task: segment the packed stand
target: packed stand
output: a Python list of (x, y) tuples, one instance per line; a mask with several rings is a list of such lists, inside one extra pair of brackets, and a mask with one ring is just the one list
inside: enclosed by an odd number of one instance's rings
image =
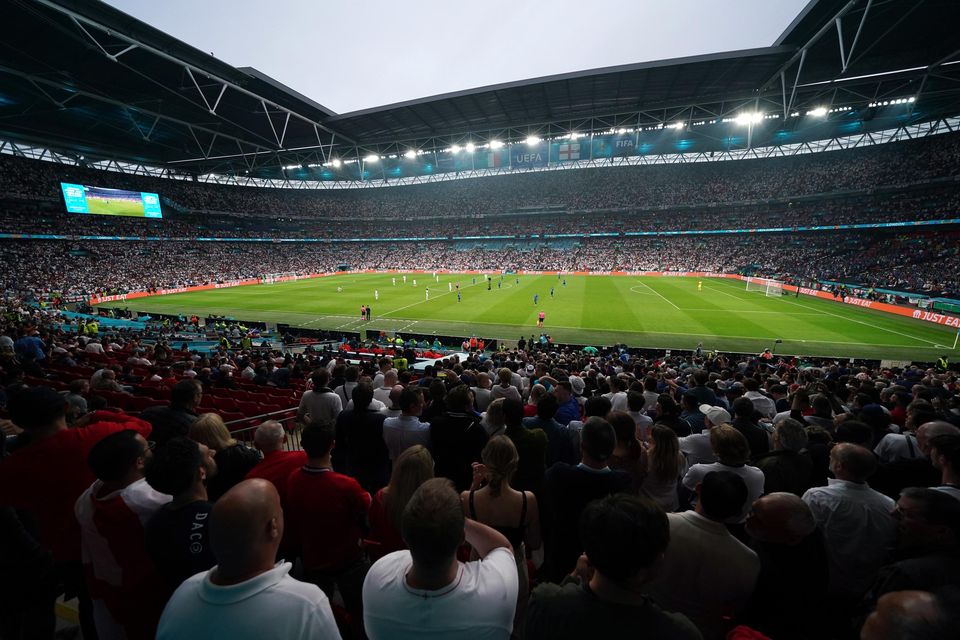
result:
[[(346, 638), (477, 637), (575, 638), (615, 635), (631, 628), (649, 638), (895, 638), (909, 629), (930, 640), (953, 638), (956, 630), (960, 560), (960, 382), (956, 370), (857, 366), (833, 361), (697, 353), (650, 358), (619, 347), (577, 350), (520, 338), (516, 348), (451, 357), (414, 373), (410, 349), (358, 360), (346, 351), (259, 352), (230, 337), (210, 357), (124, 332), (108, 335), (63, 329), (54, 311), (9, 306), (0, 345), (5, 439), (0, 467), (0, 531), (4, 535), (0, 629), (53, 635), (54, 597), (63, 590), (78, 598), (83, 637), (176, 638), (200, 636)], [(265, 395), (271, 390), (304, 389), (284, 423), (268, 420), (245, 432), (231, 431), (228, 416), (238, 397), (222, 392), (243, 385)], [(153, 366), (170, 400), (133, 411), (105, 410), (97, 394), (136, 392), (150, 382), (126, 377)], [(131, 366), (65, 387), (56, 372), (103, 358)]]
[(246, 243), (71, 241), (0, 241), (0, 289), (48, 299), (81, 300), (100, 294), (118, 294), (250, 279), (273, 273), (308, 274), (333, 272), (345, 264), (351, 269), (538, 271), (696, 271), (761, 274), (791, 282), (809, 283), (824, 280), (861, 283), (866, 288), (883, 288), (954, 298), (960, 297), (960, 245), (956, 231), (936, 233), (923, 231), (911, 233), (866, 233), (768, 234), (618, 238), (554, 241), (355, 243), (336, 245), (313, 243)]
[(948, 134), (858, 149), (765, 159), (665, 165), (597, 168), (523, 173), (389, 188), (304, 190), (225, 186), (108, 172), (0, 155), (0, 193), (4, 198), (60, 203), (60, 181), (159, 193), (175, 211), (229, 212), (278, 218), (297, 217), (309, 220), (409, 220), (414, 214), (448, 218), (465, 218), (510, 212), (529, 207), (560, 207), (575, 211), (729, 204), (790, 198), (845, 191), (908, 186), (952, 180), (960, 170), (960, 135)]

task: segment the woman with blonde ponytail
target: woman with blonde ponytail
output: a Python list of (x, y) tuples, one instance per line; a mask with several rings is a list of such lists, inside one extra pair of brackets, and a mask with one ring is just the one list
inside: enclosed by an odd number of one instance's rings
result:
[(470, 490), (461, 493), (461, 503), (467, 517), (492, 527), (506, 537), (513, 546), (519, 577), (519, 590), (513, 637), (518, 637), (522, 629), (522, 622), (529, 591), (526, 551), (538, 549), (541, 544), (538, 504), (533, 492), (515, 490), (509, 485), (519, 463), (518, 451), (509, 437), (501, 435), (490, 439), (482, 450), (481, 457), (482, 463), (473, 463), (473, 481)]

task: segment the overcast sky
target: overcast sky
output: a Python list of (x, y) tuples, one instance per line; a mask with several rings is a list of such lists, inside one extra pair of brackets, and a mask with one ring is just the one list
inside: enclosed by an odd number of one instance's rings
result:
[(111, 5), (235, 66), (252, 66), (336, 112), (341, 113), (482, 86), (580, 70), (771, 45), (806, 4), (808, 0), (555, 0), (536, 2), (525, 0), (483, 0), (477, 3), (452, 0), (415, 0), (411, 2), (372, 0), (106, 0)]

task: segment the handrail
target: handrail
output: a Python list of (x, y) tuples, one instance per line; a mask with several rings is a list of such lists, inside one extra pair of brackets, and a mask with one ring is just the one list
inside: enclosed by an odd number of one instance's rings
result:
[[(298, 409), (297, 405), (287, 409), (285, 409), (271, 412), (254, 416), (246, 417), (228, 422), (225, 423), (229, 430), (230, 425), (239, 424), (252, 421), (252, 420), (273, 419), (272, 416), (287, 413)], [(255, 426), (253, 427), (248, 427), (230, 432), (233, 434), (244, 432), (256, 428)], [(277, 421), (282, 422), (288, 419), (296, 417), (294, 416)]]
[[(300, 430), (295, 421), (297, 417), (296, 414), (281, 416), (281, 414), (289, 414), (298, 407), (291, 408), (227, 422), (226, 424), (229, 430), (231, 425), (248, 423), (254, 420), (275, 420), (284, 425), (285, 435), (283, 450), (288, 451), (301, 451), (300, 440)], [(254, 447), (254, 437), (257, 426), (250, 426), (231, 431), (231, 437), (248, 447)]]

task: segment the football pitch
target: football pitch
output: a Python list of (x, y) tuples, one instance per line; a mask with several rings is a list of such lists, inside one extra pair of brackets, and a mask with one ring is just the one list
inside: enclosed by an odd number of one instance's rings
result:
[(144, 217), (144, 211), (142, 202), (119, 198), (106, 198), (91, 196), (86, 196), (89, 211), (95, 214), (135, 217)]
[[(431, 274), (405, 274), (382, 273), (374, 274), (347, 274), (287, 282), (166, 295), (106, 304), (143, 313), (222, 315), (242, 320), (284, 323), (299, 327), (361, 332), (466, 336), (470, 335), (505, 340), (511, 345), (522, 336), (538, 335), (537, 314), (545, 312), (544, 331), (560, 342), (601, 346), (620, 342), (631, 346), (690, 350), (702, 342), (705, 350), (756, 352), (776, 346), (776, 352), (785, 354), (931, 361), (944, 354), (953, 355), (954, 329), (872, 310), (804, 296), (767, 297), (763, 292), (747, 292), (739, 279), (703, 278), (701, 291), (696, 277), (509, 275), (492, 277), (489, 291), (483, 275), (439, 273), (439, 282)], [(372, 321), (360, 320), (360, 305), (372, 306)]]

